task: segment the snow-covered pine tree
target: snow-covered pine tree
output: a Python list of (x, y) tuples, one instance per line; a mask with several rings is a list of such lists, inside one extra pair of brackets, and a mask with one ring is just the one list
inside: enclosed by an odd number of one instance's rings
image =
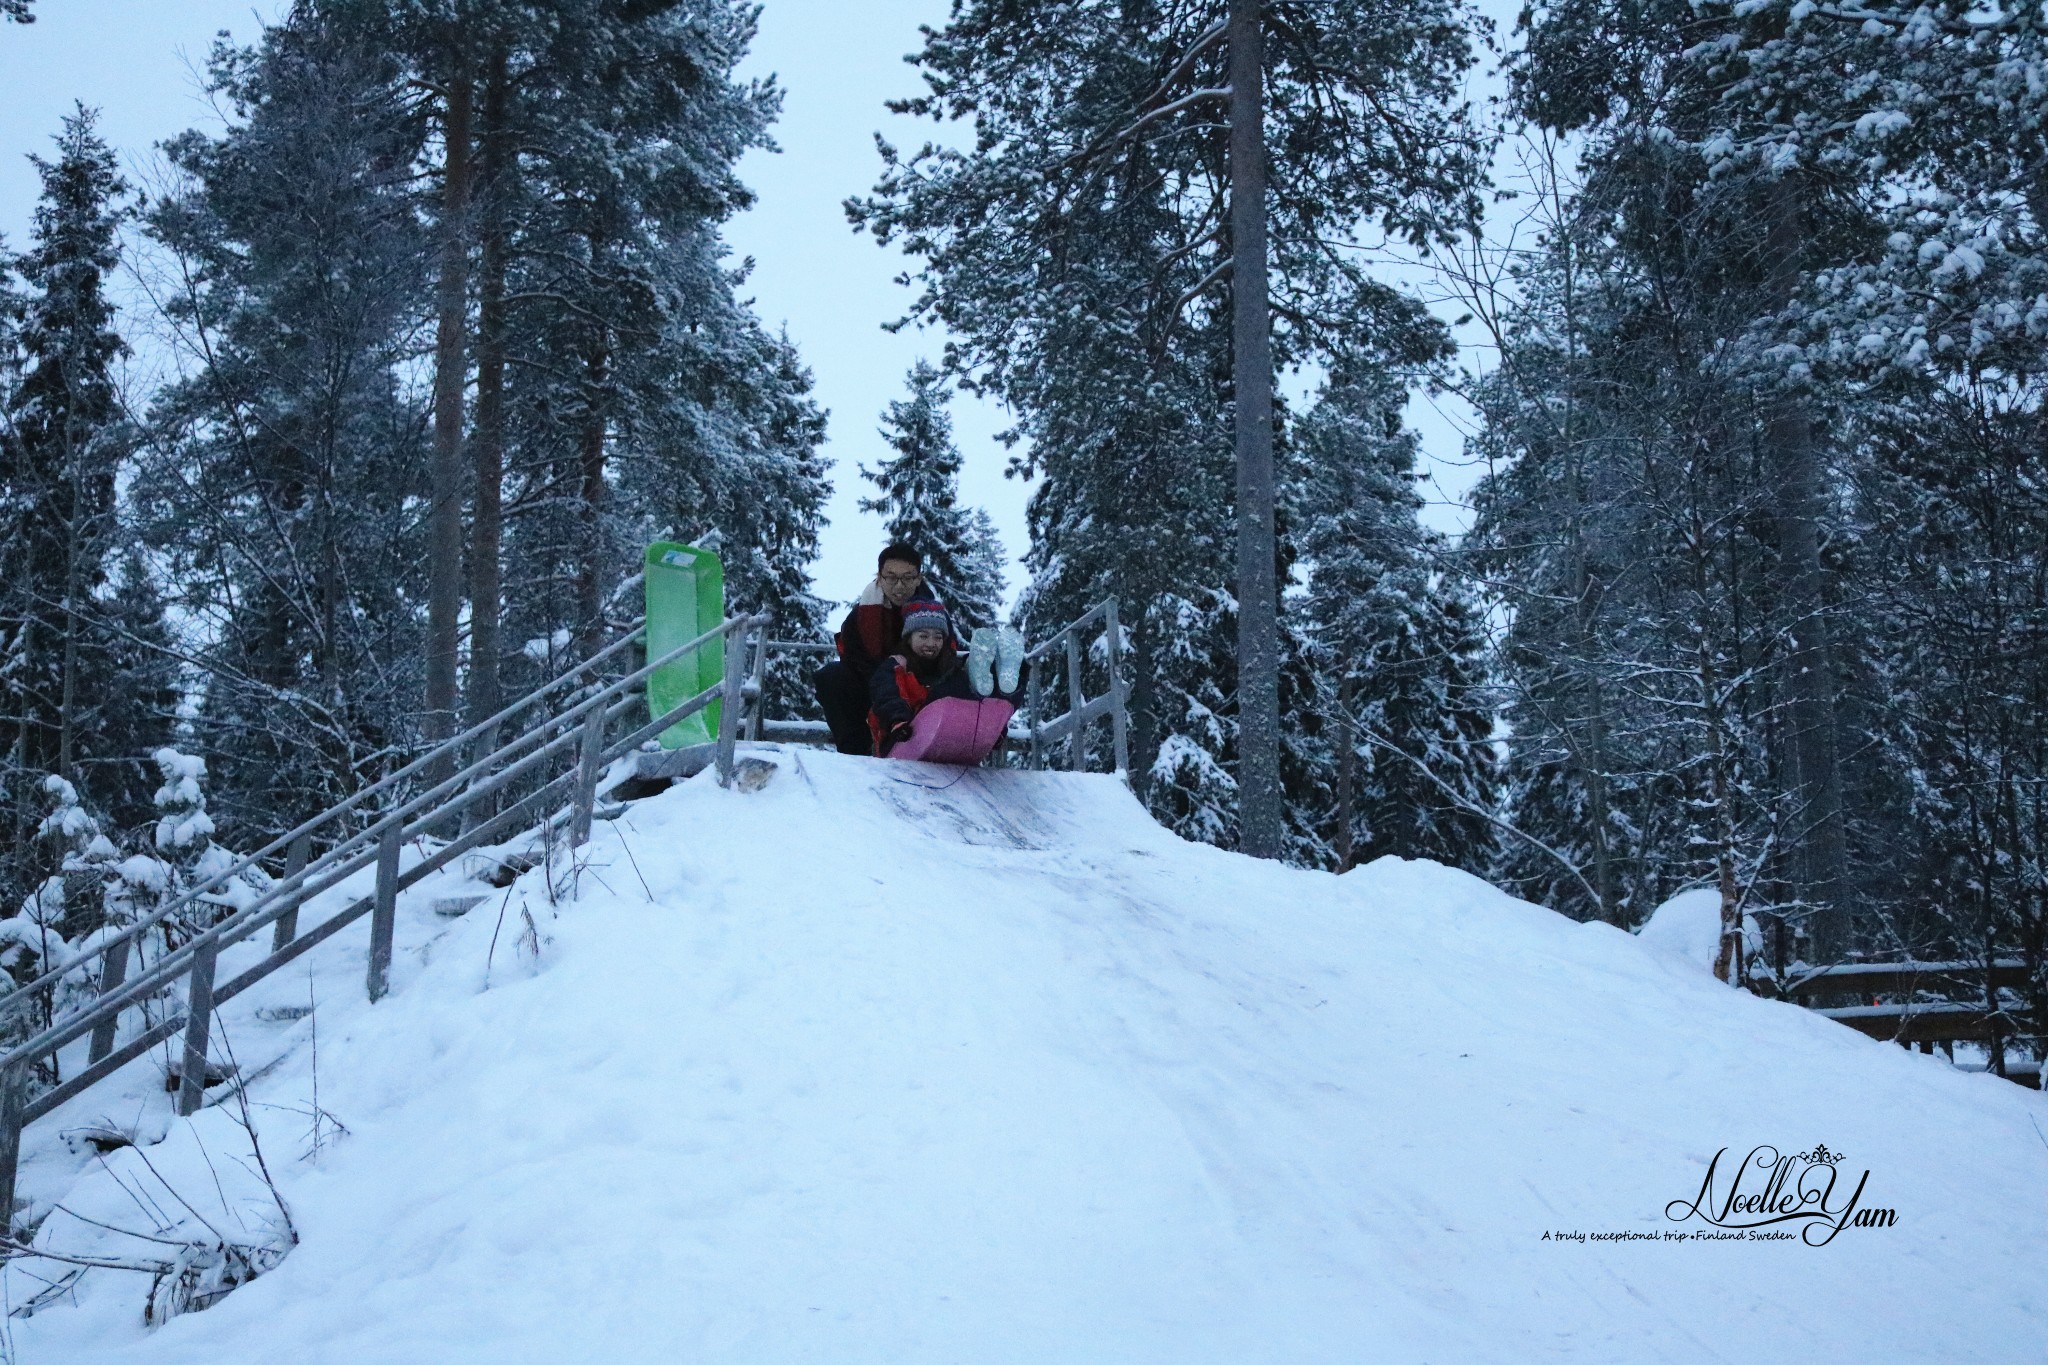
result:
[(1378, 366), (1334, 375), (1301, 425), (1299, 464), (1302, 471), (1298, 541), (1310, 568), (1307, 610), (1314, 629), (1334, 791), (1327, 836), (1344, 867), (1385, 854), (1433, 859), (1482, 873), (1492, 868), (1497, 791), (1480, 624), (1470, 600), (1443, 571), (1445, 545), (1417, 519), (1423, 502), (1416, 486), (1417, 437), (1400, 421), (1406, 391)]
[[(818, 418), (801, 363), (738, 299), (745, 274), (729, 263), (718, 225), (751, 198), (733, 171), (740, 155), (763, 142), (781, 97), (772, 82), (739, 80), (733, 73), (754, 33), (751, 11), (723, 0), (697, 6), (595, 6), (561, 0), (539, 5), (422, 6), (401, 15), (384, 5), (335, 2), (324, 7), (364, 33), (381, 34), (422, 75), (461, 56), (481, 95), (478, 401), (472, 444), (478, 533), (471, 549), (503, 564), (472, 567), (472, 617), (491, 626), (476, 637), (480, 649), (569, 633), (571, 655), (590, 651), (631, 611), (618, 587), (653, 536), (719, 534), (734, 601), (775, 613), (778, 631), (813, 639), (819, 616), (790, 560), (811, 554), (825, 487)], [(503, 672), (506, 693), (536, 680), (525, 653), (501, 647), (483, 673)], [(804, 689), (777, 684), (793, 705)]]
[[(908, 157), (884, 144), (884, 173), (873, 197), (848, 204), (852, 220), (925, 259), (913, 315), (943, 323), (956, 340), (947, 364), (1018, 414), (1019, 469), (1045, 475), (1031, 506), (1033, 577), (1020, 608), (1030, 622), (1057, 623), (1111, 592), (1121, 598), (1132, 647), (1134, 768), (1156, 812), (1196, 838), (1235, 840), (1235, 785), (1235, 648), (1217, 636), (1218, 621), (1236, 622), (1235, 459), (1231, 434), (1228, 185), (1219, 112), (1228, 102), (1223, 0), (1171, 8), (963, 3), (918, 57), (929, 93), (893, 106), (904, 112), (975, 121), (973, 151), (928, 146)], [(1461, 13), (1454, 5), (1359, 4), (1268, 17), (1265, 95), (1272, 192), (1269, 202), (1276, 367), (1283, 370), (1369, 338), (1382, 353), (1414, 360), (1442, 353), (1442, 330), (1413, 302), (1369, 277), (1356, 255), (1328, 248), (1363, 222), (1408, 235), (1468, 206), (1478, 162), (1458, 104), (1457, 74), (1470, 58)], [(1283, 716), (1282, 737), (1304, 729), (1298, 709)], [(1433, 136), (1412, 142), (1400, 128), (1427, 125)]]
[[(172, 898), (213, 882), (232, 867), (238, 859), (213, 838), (217, 829), (208, 811), (204, 787), (208, 772), (204, 759), (166, 745), (151, 756), (163, 779), (154, 796), (158, 814), (150, 840), (157, 858), (168, 871), (162, 894)], [(201, 929), (250, 903), (268, 884), (268, 877), (259, 868), (251, 867), (212, 886), (179, 916), (186, 931)]]
[[(1844, 792), (1865, 932), (1878, 946), (1915, 955), (2032, 956), (2048, 938), (2048, 918), (2031, 872), (2042, 859), (2042, 651), (2018, 642), (2041, 628), (2039, 500), (2020, 491), (2044, 478), (2040, 423), (2048, 398), (2048, 86), (2048, 20), (2035, 7), (1883, 2), (1859, 6), (1705, 5), (1700, 16), (1722, 29), (1698, 61), (1726, 86), (1716, 169), (1746, 175), (1755, 162), (1854, 169), (1870, 231), (1860, 251), (1828, 250), (1797, 301), (1799, 361), (1846, 400), (1835, 423), (1855, 498), (1828, 537), (1828, 558), (1854, 586), (1833, 636), (1849, 684)], [(1754, 111), (1799, 108), (1798, 145)], [(2036, 1019), (2048, 1028), (2048, 975), (2036, 974), (2029, 990)]]
[[(1858, 454), (1847, 409), (1865, 395), (1829, 365), (1831, 321), (1819, 285), (1834, 269), (1882, 254), (1884, 206), (1918, 195), (1924, 175), (1891, 176), (1886, 141), (1931, 104), (1912, 94), (1925, 34), (1972, 21), (1958, 7), (1846, 12), (1791, 0), (1694, 6), (1567, 0), (1536, 13), (1519, 91), (1525, 108), (1546, 127), (1587, 132), (1588, 199), (1616, 217), (1620, 242), (1642, 263), (1692, 256), (1682, 298), (1686, 344), (1709, 356), (1735, 405), (1722, 404), (1726, 437), (1751, 446), (1770, 493), (1754, 530), (1770, 519), (1764, 585), (1781, 645), (1766, 684), (1777, 696), (1772, 742), (1781, 784), (1775, 871), (1812, 933), (1815, 956), (1832, 962), (1879, 922), (1866, 912), (1888, 878), (1884, 842), (1859, 848), (1850, 791), (1869, 782), (1854, 769), (1872, 751), (1855, 740), (1862, 650), (1854, 612), (1843, 610), (1846, 580), (1830, 542), (1842, 521), (1842, 466)], [(1883, 344), (1881, 329), (1863, 329), (1848, 345)]]
[[(10, 988), (22, 986), (62, 962), (76, 960), (105, 921), (101, 886), (111, 875), (120, 855), (72, 783), (53, 773), (37, 785), (50, 810), (35, 831), (55, 872), (26, 894), (11, 917), (0, 920), (0, 971), (12, 979)], [(95, 992), (91, 963), (39, 993), (32, 1010), (16, 1010), (0, 1026), (0, 1036), (10, 1044), (19, 1042)]]
[(210, 78), (233, 112), (226, 134), (178, 138), (169, 148), (189, 184), (151, 212), (151, 228), (192, 288), (165, 290), (173, 320), (194, 350), (190, 379), (166, 390), (156, 412), (161, 436), (142, 505), (200, 638), (208, 674), (195, 736), (217, 779), (215, 811), (225, 830), (284, 827), (417, 751), (426, 626), (445, 620), (446, 573), (431, 579), (420, 500), (431, 495), (428, 399), (418, 380), (452, 266), (430, 226), (447, 213), (448, 119), (426, 127), (416, 103), (424, 81), (445, 115), (451, 72), (476, 83), (478, 289), (470, 595), (481, 703), (537, 680), (521, 642), (562, 640), (543, 660), (586, 653), (631, 606), (619, 586), (652, 536), (721, 531), (736, 603), (774, 612), (779, 633), (814, 638), (822, 616), (803, 586), (826, 488), (819, 416), (801, 363), (744, 307), (716, 225), (748, 198), (732, 164), (762, 139), (779, 97), (772, 84), (734, 79), (753, 21), (735, 4), (647, 8), (572, 3), (390, 6), (328, 0), (297, 7), (252, 50), (218, 49)]
[(54, 160), (34, 159), (42, 184), (30, 248), (11, 262), (28, 286), (14, 334), (16, 375), (4, 396), (7, 413), (0, 437), (0, 692), (0, 764), (5, 764), (5, 842), (12, 850), (0, 894), (17, 897), (51, 870), (30, 841), (41, 817), (37, 780), (51, 771), (70, 780), (100, 808), (133, 808), (137, 785), (136, 756), (110, 747), (136, 737), (166, 733), (169, 719), (160, 687), (125, 672), (138, 666), (160, 685), (165, 675), (161, 658), (137, 659), (129, 633), (160, 630), (143, 597), (115, 604), (109, 580), (125, 547), (116, 507), (117, 480), (136, 439), (116, 394), (113, 366), (125, 352), (105, 284), (120, 260), (116, 236), (126, 193), (113, 153), (95, 131), (96, 114), (81, 107), (64, 121)]
[[(810, 396), (813, 379), (786, 335), (770, 335), (751, 318), (737, 312), (728, 319), (729, 344), (753, 348), (754, 364), (736, 367), (736, 378), (718, 410), (689, 418), (707, 438), (700, 450), (713, 458), (690, 468), (688, 482), (677, 483), (677, 464), (657, 456), (632, 463), (622, 493), (641, 500), (654, 524), (669, 534), (693, 541), (717, 531), (730, 610), (770, 615), (770, 638), (817, 642), (828, 637), (830, 605), (811, 590), (809, 567), (816, 558), (824, 505), (830, 495), (829, 462), (822, 454), (826, 416)], [(765, 682), (766, 715), (811, 719), (817, 715), (810, 657), (784, 653), (772, 657)]]
[(963, 458), (954, 441), (948, 403), (950, 385), (941, 371), (922, 358), (914, 364), (906, 379), (907, 397), (891, 402), (883, 415), (880, 434), (894, 453), (871, 469), (863, 465), (861, 473), (881, 490), (879, 496), (861, 501), (862, 510), (885, 514), (887, 539), (912, 545), (924, 555), (924, 574), (966, 627), (993, 625), (1000, 619), (1003, 595), (1002, 549), (985, 510), (960, 506), (957, 493)]
[(232, 118), (218, 136), (190, 131), (165, 145), (184, 182), (150, 208), (148, 227), (182, 286), (160, 290), (187, 361), (186, 377), (160, 391), (152, 415), (157, 434), (137, 488), (141, 532), (167, 563), (165, 576), (205, 674), (190, 742), (215, 776), (215, 815), (229, 840), (284, 830), (408, 758), (419, 738), (422, 558), (418, 504), (427, 492), (422, 400), (412, 384), (428, 282), (429, 244), (420, 226), (411, 168), (420, 138), (400, 67), (349, 43), (302, 10), (250, 49), (216, 46), (208, 79)]
[(1519, 298), (1494, 320), (1504, 362), (1474, 393), (1485, 420), (1471, 447), (1493, 470), (1476, 491), (1477, 523), (1465, 546), (1504, 623), (1493, 660), (1507, 732), (1506, 824), (1497, 876), (1526, 896), (1574, 915), (1631, 926), (1675, 891), (1703, 883), (1753, 888), (1752, 909), (1780, 901), (1778, 888), (1756, 882), (1774, 848), (1778, 798), (1760, 779), (1778, 762), (1763, 742), (1782, 703), (1763, 679), (1780, 658), (1786, 636), (1771, 610), (1770, 471), (1755, 460), (1763, 407), (1725, 338), (1744, 326), (1741, 291), (1731, 289), (1719, 228), (1645, 232), (1639, 225), (1684, 204), (1702, 174), (1694, 161), (1649, 144), (1546, 227), (1543, 247), (1513, 263)]
[(41, 784), (53, 807), (38, 829), (39, 837), (61, 850), (58, 867), (61, 890), (62, 915), (61, 926), (68, 939), (81, 939), (101, 927), (105, 921), (102, 885), (120, 859), (117, 847), (104, 831), (101, 821), (85, 807), (75, 785), (53, 774)]

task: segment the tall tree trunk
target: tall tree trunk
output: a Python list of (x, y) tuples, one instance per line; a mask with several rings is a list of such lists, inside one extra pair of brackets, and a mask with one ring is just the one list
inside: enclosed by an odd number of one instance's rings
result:
[(1127, 703), (1131, 766), (1130, 775), (1132, 791), (1141, 803), (1148, 798), (1150, 777), (1160, 744), (1154, 675), (1155, 661), (1155, 639), (1148, 597), (1130, 597), (1119, 594), (1121, 601), (1133, 602), (1135, 609), (1124, 627), (1130, 651), (1131, 685)]
[(587, 380), (590, 406), (578, 444), (580, 515), (584, 525), (576, 582), (576, 641), (579, 655), (587, 657), (601, 647), (604, 635), (602, 578), (604, 551), (602, 528), (605, 491), (604, 477), (606, 421), (602, 397), (606, 384), (607, 358), (601, 350), (587, 361)]
[[(1583, 743), (1568, 720), (1562, 732), (1573, 762), (1586, 787), (1593, 870), (1591, 885), (1597, 897), (1594, 912), (1601, 921), (1618, 924), (1621, 916), (1610, 842), (1607, 735), (1604, 699), (1596, 657), (1599, 599), (1586, 545), (1587, 494), (1581, 455), (1575, 381), (1566, 389), (1560, 448), (1566, 461), (1568, 512), (1566, 529), (1572, 576), (1575, 667), (1585, 704)], [(1578, 260), (1575, 237), (1567, 232), (1559, 238), (1564, 263), (1562, 295), (1570, 356), (1578, 356), (1580, 331), (1576, 288)]]
[[(1849, 925), (1845, 901), (1847, 858), (1837, 746), (1834, 676), (1825, 615), (1825, 580), (1820, 555), (1820, 523), (1823, 505), (1821, 459), (1804, 396), (1794, 393), (1775, 396), (1766, 412), (1765, 442), (1778, 476), (1776, 525), (1779, 551), (1780, 599), (1791, 644), (1785, 659), (1794, 790), (1799, 807), (1793, 826), (1800, 897), (1812, 907), (1808, 921), (1814, 959), (1821, 964), (1837, 961), (1847, 949)], [(1798, 183), (1787, 173), (1770, 188), (1768, 240), (1771, 301), (1780, 308), (1789, 303), (1797, 289), (1804, 234)]]
[(81, 542), (84, 532), (80, 524), (84, 501), (70, 434), (70, 420), (66, 418), (66, 471), (69, 483), (70, 506), (67, 521), (66, 554), (66, 581), (63, 605), (64, 641), (59, 711), (59, 736), (56, 772), (67, 780), (76, 780), (73, 770), (76, 721), (80, 623), (78, 606), (82, 587)]
[(1257, 857), (1278, 858), (1282, 842), (1282, 799), (1279, 768), (1278, 599), (1276, 582), (1272, 418), (1272, 363), (1267, 269), (1266, 168), (1263, 135), (1263, 49), (1260, 0), (1230, 0), (1228, 29), (1231, 112), (1229, 159), (1231, 182), (1234, 425), (1237, 466), (1237, 545), (1240, 850)]
[(1586, 702), (1585, 746), (1580, 757), (1588, 792), (1588, 814), (1594, 866), (1593, 885), (1600, 898), (1597, 911), (1600, 920), (1624, 927), (1610, 832), (1612, 825), (1611, 798), (1607, 782), (1608, 769), (1607, 732), (1603, 690), (1598, 676), (1589, 668), (1584, 677), (1584, 698)]
[(1584, 482), (1576, 448), (1568, 452), (1570, 512), (1567, 535), (1571, 555), (1575, 664), (1583, 705), (1582, 739), (1567, 726), (1565, 735), (1585, 784), (1588, 804), (1587, 819), (1593, 862), (1592, 886), (1599, 897), (1595, 913), (1605, 922), (1621, 925), (1622, 917), (1610, 839), (1612, 825), (1608, 773), (1607, 730), (1597, 627), (1602, 588), (1590, 565), (1584, 532), (1586, 506)]
[(1338, 746), (1336, 782), (1337, 790), (1337, 826), (1335, 846), (1338, 873), (1349, 871), (1355, 858), (1354, 836), (1356, 775), (1357, 763), (1355, 724), (1352, 708), (1355, 696), (1355, 679), (1347, 669), (1340, 678), (1336, 735)]
[(1734, 985), (1747, 985), (1741, 905), (1742, 897), (1735, 863), (1737, 835), (1724, 704), (1705, 629), (1699, 634), (1698, 665), (1704, 717), (1708, 728), (1711, 793), (1715, 810), (1715, 862), (1720, 905), (1720, 934), (1714, 968), (1717, 978)]
[(426, 736), (433, 741), (454, 734), (457, 710), (457, 650), (462, 588), (463, 498), (462, 436), (465, 365), (472, 92), (467, 70), (458, 50), (444, 102), (444, 178), (437, 305), (431, 505), (428, 520), (428, 625), (426, 645)]
[(501, 705), (499, 666), (501, 596), (502, 496), (504, 461), (504, 378), (506, 359), (506, 309), (504, 300), (508, 250), (505, 197), (508, 191), (510, 131), (507, 125), (508, 79), (503, 49), (494, 52), (485, 83), (481, 175), (482, 246), (480, 267), (475, 418), (470, 442), (474, 485), (470, 558), (470, 644), (469, 711), (473, 724), (493, 715)]

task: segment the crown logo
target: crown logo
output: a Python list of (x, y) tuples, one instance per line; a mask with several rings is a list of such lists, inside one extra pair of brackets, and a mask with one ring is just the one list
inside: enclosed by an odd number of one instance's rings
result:
[(1823, 1144), (1817, 1144), (1811, 1151), (1795, 1154), (1794, 1159), (1804, 1161), (1812, 1164), (1834, 1166), (1844, 1159), (1844, 1154), (1830, 1150)]

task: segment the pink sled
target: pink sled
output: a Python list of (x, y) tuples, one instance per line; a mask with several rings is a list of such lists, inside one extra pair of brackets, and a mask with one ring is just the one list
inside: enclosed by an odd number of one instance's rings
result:
[(978, 699), (942, 698), (928, 704), (914, 717), (912, 737), (891, 748), (889, 758), (966, 766), (980, 763), (1000, 742), (1015, 708), (1010, 702), (997, 698)]

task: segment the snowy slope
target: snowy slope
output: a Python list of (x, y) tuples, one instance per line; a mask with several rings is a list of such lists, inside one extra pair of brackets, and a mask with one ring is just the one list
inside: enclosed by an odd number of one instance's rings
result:
[[(2043, 1098), (1719, 986), (1691, 965), (1610, 928), (1577, 925), (1437, 865), (1386, 860), (1340, 878), (1266, 865), (1173, 839), (1108, 778), (931, 769), (802, 752), (755, 793), (693, 781), (598, 829), (575, 901), (551, 908), (539, 873), (448, 928), (410, 907), (392, 998), (362, 1004), (360, 944), (277, 991), (320, 1000), (314, 1019), (266, 1024), (247, 1000), (229, 1028), (245, 1070), (283, 1058), (253, 1089), (258, 1128), (303, 1240), (280, 1268), (205, 1311), (144, 1332), (139, 1277), (93, 1270), (65, 1304), (11, 1324), (21, 1362), (1023, 1362), (2036, 1361), (2048, 1350), (2048, 1140)], [(1715, 1152), (1822, 1144), (1869, 1174), (1864, 1204), (1897, 1209), (1896, 1227), (1846, 1229), (1831, 1243), (1543, 1241), (1544, 1232), (1666, 1231), (1665, 1205), (1692, 1199)], [(30, 1196), (107, 1224), (137, 1228), (154, 1185), (142, 1154), (208, 1218), (257, 1224), (264, 1206), (230, 1113), (212, 1108), (153, 1147), (97, 1159), (43, 1147), (24, 1180)], [(317, 1022), (319, 1103), (350, 1130), (304, 1160)], [(42, 1235), (76, 1249), (121, 1241), (60, 1212)], [(546, 937), (536, 957), (515, 945), (522, 901)], [(34, 1287), (10, 1270), (10, 1301)]]

